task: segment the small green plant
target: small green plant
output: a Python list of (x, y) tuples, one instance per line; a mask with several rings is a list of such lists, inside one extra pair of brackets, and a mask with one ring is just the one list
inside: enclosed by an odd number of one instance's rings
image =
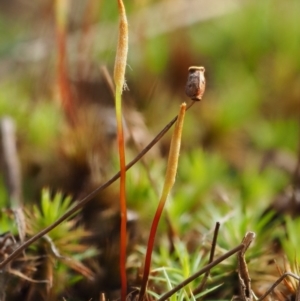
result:
[(280, 237), (280, 241), (283, 249), (288, 261), (293, 267), (295, 262), (300, 262), (300, 255), (298, 251), (300, 240), (299, 234), (300, 228), (300, 217), (292, 218), (290, 216), (286, 216), (284, 220), (284, 225), (282, 225), (282, 229)]
[[(160, 247), (153, 252), (153, 266), (148, 291), (147, 289), (148, 294), (152, 295), (156, 298), (159, 298), (158, 291), (167, 291), (172, 289), (191, 275), (195, 273), (206, 265), (207, 261), (207, 250), (205, 242), (197, 247), (191, 254), (186, 241), (181, 240), (177, 237), (174, 242), (174, 252), (170, 253), (170, 246), (163, 243), (163, 241), (160, 241)], [(170, 300), (174, 301), (178, 300), (182, 300), (187, 297), (193, 299), (201, 297), (215, 290), (220, 285), (212, 286), (208, 289), (194, 296), (193, 290), (199, 285), (202, 278), (200, 277), (172, 296)]]
[[(38, 275), (39, 280), (47, 280), (47, 290), (55, 290), (56, 293), (65, 288), (61, 283), (73, 283), (79, 280), (78, 275), (70, 273), (70, 269), (90, 279), (93, 279), (93, 273), (83, 262), (86, 258), (96, 255), (96, 250), (87, 245), (83, 244), (82, 240), (88, 237), (89, 233), (79, 226), (76, 217), (73, 217), (61, 224), (30, 246), (30, 254), (39, 258), (40, 264), (38, 269), (45, 272)], [(52, 196), (49, 189), (43, 189), (41, 196), (41, 200), (40, 205), (33, 205), (32, 209), (26, 208), (26, 214), (27, 234), (30, 236), (35, 234), (54, 222), (66, 212), (72, 205), (72, 198), (68, 196), (64, 197), (60, 191)], [(61, 278), (65, 281), (60, 282)], [(65, 280), (70, 277), (72, 279)]]

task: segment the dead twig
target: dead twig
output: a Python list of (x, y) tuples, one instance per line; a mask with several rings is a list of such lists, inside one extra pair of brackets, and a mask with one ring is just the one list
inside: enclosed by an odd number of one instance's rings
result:
[(253, 232), (247, 232), (242, 242), (244, 244), (244, 248), (237, 254), (238, 258), (238, 268), (239, 284), (240, 294), (239, 299), (243, 301), (250, 301), (252, 300), (251, 279), (248, 271), (247, 264), (245, 258), (245, 253), (248, 248), (255, 237), (255, 233)]
[[(213, 260), (215, 251), (217, 240), (218, 235), (220, 226), (220, 224), (221, 223), (217, 222), (215, 227), (213, 239), (211, 248), (210, 253), (210, 255), (208, 263), (209, 265)], [(203, 291), (204, 287), (205, 287), (207, 280), (210, 274), (210, 270), (208, 270), (205, 274), (203, 279), (199, 285), (198, 287), (193, 290), (193, 295), (196, 295)]]

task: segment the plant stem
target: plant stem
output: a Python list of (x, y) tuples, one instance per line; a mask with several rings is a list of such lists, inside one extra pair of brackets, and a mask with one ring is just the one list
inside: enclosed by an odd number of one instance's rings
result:
[[(209, 259), (208, 264), (212, 262), (214, 257), (215, 250), (217, 242), (217, 237), (219, 232), (220, 224), (221, 223), (217, 222), (215, 228), (212, 244), (211, 251), (210, 250), (210, 255)], [(206, 282), (209, 276), (210, 272), (209, 269), (205, 274), (203, 279), (200, 284), (197, 288), (193, 290), (193, 295), (196, 295), (201, 292), (204, 288), (206, 284)]]
[(158, 225), (164, 206), (175, 181), (176, 173), (178, 164), (178, 160), (181, 142), (181, 137), (184, 119), (186, 108), (186, 104), (184, 103), (180, 106), (180, 110), (173, 134), (170, 147), (169, 156), (165, 180), (161, 197), (153, 220), (150, 231), (148, 242), (144, 268), (143, 278), (139, 297), (139, 301), (143, 300), (145, 293), (149, 276), (150, 270), (151, 260), (154, 243)]
[(125, 8), (122, 0), (118, 0), (119, 20), (119, 32), (117, 49), (114, 70), (114, 79), (116, 87), (115, 99), (116, 113), (117, 127), (118, 143), (120, 167), (120, 216), (121, 220), (120, 229), (120, 266), (121, 288), (121, 300), (126, 301), (127, 289), (126, 264), (127, 234), (127, 219), (126, 196), (126, 177), (125, 154), (124, 136), (123, 132), (122, 113), (122, 102), (121, 96), (125, 81), (125, 74), (128, 49), (128, 25)]
[(124, 139), (122, 121), (121, 96), (121, 91), (118, 91), (118, 86), (116, 89), (116, 112), (117, 122), (118, 144), (119, 151), (120, 171), (120, 216), (121, 220), (120, 227), (120, 266), (121, 288), (121, 300), (124, 301), (126, 300), (127, 290), (126, 264), (127, 235), (127, 219), (126, 196), (126, 177), (125, 154)]
[(65, 113), (68, 120), (73, 127), (76, 123), (76, 114), (71, 94), (70, 86), (68, 78), (67, 62), (66, 39), (67, 31), (66, 33), (67, 25), (67, 17), (70, 6), (70, 0), (56, 0), (55, 3), (56, 32), (58, 53), (57, 62), (57, 72), (58, 84), (60, 100), (62, 104)]

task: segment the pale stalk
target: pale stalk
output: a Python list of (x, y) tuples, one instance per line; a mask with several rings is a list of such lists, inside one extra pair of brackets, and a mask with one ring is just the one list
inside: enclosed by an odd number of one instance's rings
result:
[(127, 234), (127, 220), (126, 195), (126, 190), (125, 186), (126, 182), (126, 168), (125, 151), (122, 118), (122, 107), (121, 96), (125, 81), (125, 74), (128, 49), (128, 26), (124, 4), (123, 4), (122, 0), (118, 0), (119, 18), (119, 32), (117, 49), (114, 70), (114, 79), (116, 87), (115, 100), (117, 125), (118, 143), (119, 150), (120, 172), (120, 215), (121, 219), (120, 232), (120, 265), (121, 287), (121, 300), (126, 301), (127, 289), (126, 264)]
[(172, 137), (171, 142), (168, 161), (165, 179), (163, 188), (160, 200), (152, 223), (149, 236), (146, 254), (145, 261), (143, 277), (139, 298), (139, 301), (143, 299), (146, 289), (150, 271), (151, 260), (154, 244), (155, 237), (159, 221), (165, 204), (175, 181), (178, 163), (178, 161), (181, 143), (182, 130), (186, 108), (186, 104), (182, 103), (180, 109), (180, 111), (178, 115), (178, 119), (176, 123)]
[(55, 3), (55, 15), (57, 26), (60, 28), (65, 28), (67, 21), (67, 13), (69, 10), (69, 4), (70, 4), (69, 0), (56, 0)]

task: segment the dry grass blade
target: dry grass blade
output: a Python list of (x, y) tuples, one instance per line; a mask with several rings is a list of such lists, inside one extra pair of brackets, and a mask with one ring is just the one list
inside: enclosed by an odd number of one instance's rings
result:
[(90, 280), (94, 280), (94, 273), (87, 267), (79, 261), (75, 260), (72, 258), (61, 255), (59, 251), (52, 240), (48, 235), (46, 235), (42, 238), (46, 240), (49, 245), (51, 252), (54, 257), (54, 258), (58, 259), (62, 261), (68, 266), (74, 270), (78, 272), (89, 279)]

